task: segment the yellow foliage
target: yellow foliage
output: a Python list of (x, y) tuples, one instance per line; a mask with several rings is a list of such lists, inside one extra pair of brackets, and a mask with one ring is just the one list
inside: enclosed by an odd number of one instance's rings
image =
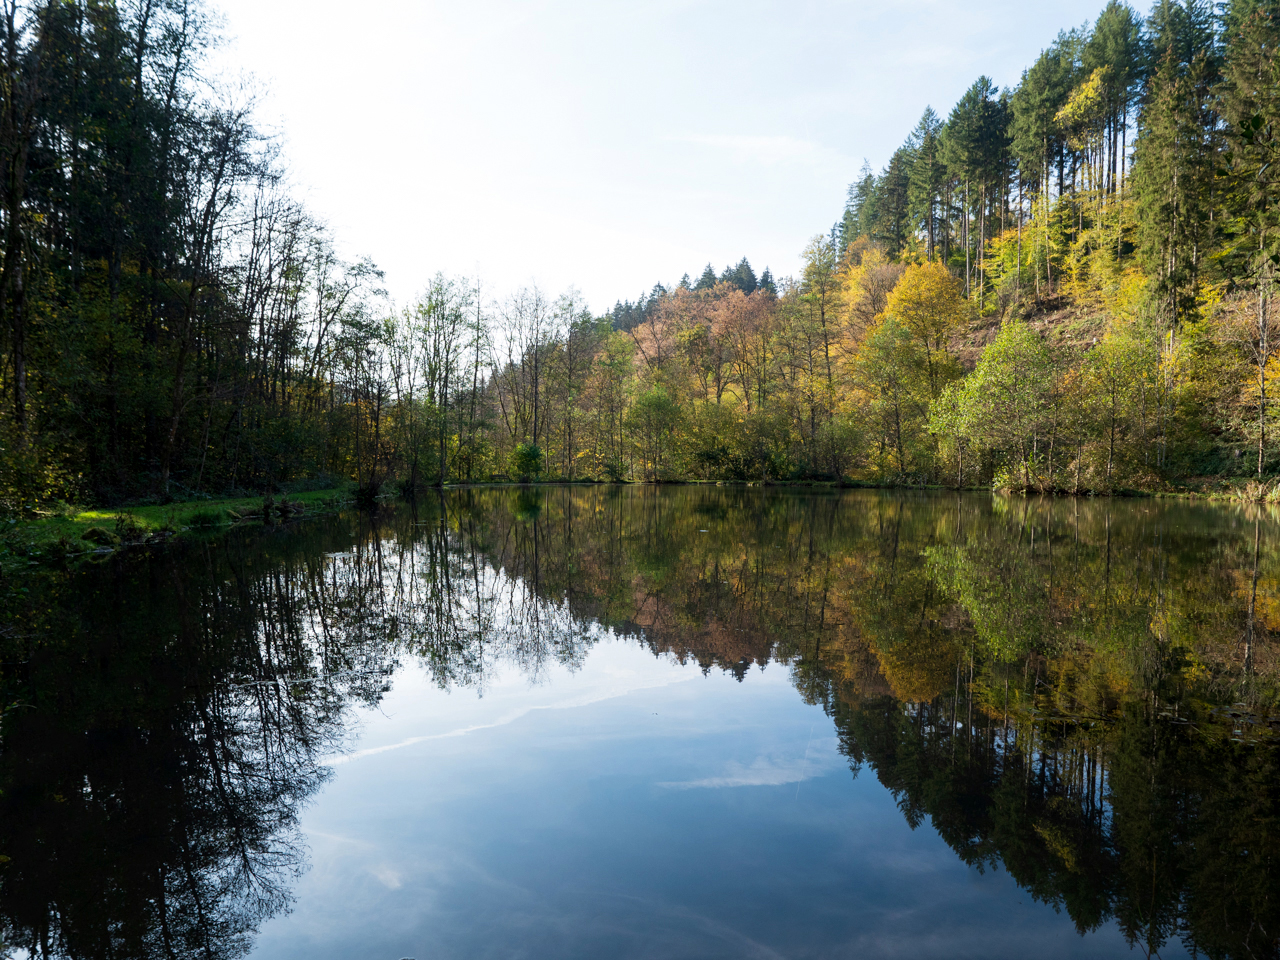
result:
[(910, 642), (881, 644), (874, 644), (873, 648), (882, 674), (897, 698), (907, 702), (929, 702), (952, 686), (959, 650), (949, 637), (924, 634)]
[(1068, 134), (1068, 139), (1076, 150), (1089, 150), (1101, 135), (1107, 109), (1105, 85), (1109, 71), (1108, 67), (1099, 67), (1093, 71), (1089, 78), (1073, 90), (1066, 104), (1056, 113), (1055, 120)]
[(968, 317), (968, 305), (964, 299), (962, 282), (941, 263), (933, 262), (908, 266), (902, 278), (889, 294), (886, 313), (909, 331), (914, 338), (930, 350), (937, 350), (944, 346), (954, 331), (964, 324)]
[[(1274, 577), (1264, 577), (1259, 579), (1255, 601), (1255, 617), (1271, 632), (1280, 631), (1280, 583)], [(1254, 587), (1251, 574), (1244, 570), (1232, 571), (1234, 583), (1233, 594), (1246, 608), (1254, 594)]]
[(1140, 309), (1145, 298), (1148, 279), (1139, 267), (1132, 266), (1123, 270), (1115, 286), (1105, 291), (1103, 297), (1104, 306), (1114, 323), (1131, 323), (1138, 319)]
[(1046, 845), (1047, 849), (1059, 859), (1067, 871), (1072, 872), (1076, 871), (1075, 847), (1070, 837), (1065, 833), (1061, 827), (1046, 820), (1042, 820), (1034, 826), (1035, 831)]
[(848, 266), (841, 276), (842, 291), (845, 303), (853, 303), (864, 294), (868, 275), (877, 267), (886, 265), (889, 261), (884, 251), (877, 247), (871, 247), (863, 252), (857, 263)]

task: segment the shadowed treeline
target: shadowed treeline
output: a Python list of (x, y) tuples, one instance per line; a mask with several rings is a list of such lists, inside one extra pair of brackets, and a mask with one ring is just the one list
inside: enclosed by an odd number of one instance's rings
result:
[(1213, 958), (1276, 955), (1277, 774), (1272, 717), (1278, 693), (1272, 630), (1280, 626), (1280, 563), (1272, 546), (1278, 526), (1268, 513), (1155, 502), (1012, 500), (979, 496), (594, 486), (456, 491), (373, 515), (355, 513), (283, 527), (247, 529), (153, 554), (120, 555), (88, 569), (3, 585), (0, 644), (0, 936), (40, 957), (240, 955), (261, 920), (287, 906), (292, 878), (306, 864), (296, 828), (299, 809), (325, 781), (325, 758), (345, 748), (350, 708), (378, 701), (401, 663), (420, 662), (440, 685), (483, 689), (494, 670), (508, 664), (535, 678), (552, 661), (575, 667), (610, 633), (642, 643), (656, 654), (748, 679), (753, 666), (786, 668), (802, 698), (825, 707), (856, 776), (869, 770), (892, 792), (912, 826), (929, 822), (967, 864), (1005, 869), (1034, 896), (1065, 909), (1083, 932), (1113, 918), (1147, 952), (1179, 939)]

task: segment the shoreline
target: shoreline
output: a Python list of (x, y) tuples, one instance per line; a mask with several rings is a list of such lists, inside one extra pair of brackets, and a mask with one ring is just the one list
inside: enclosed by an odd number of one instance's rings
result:
[[(317, 491), (175, 501), (168, 503), (54, 510), (32, 517), (0, 521), (0, 577), (31, 569), (107, 555), (127, 547), (159, 543), (194, 534), (207, 534), (262, 520), (264, 503), (270, 503), (273, 514), (289, 520), (331, 513), (337, 509), (359, 505), (353, 485)], [(491, 488), (541, 488), (619, 486), (645, 487), (692, 486), (834, 492), (869, 490), (932, 493), (984, 493), (1027, 497), (1109, 499), (1173, 499), (1222, 503), (1261, 504), (1269, 501), (1242, 496), (1248, 482), (1217, 490), (1117, 490), (1109, 492), (1081, 491), (1000, 491), (989, 486), (917, 485), (839, 481), (713, 481), (691, 480), (638, 481), (564, 480), (492, 480), (457, 483), (422, 488), (419, 499), (444, 491)], [(377, 499), (384, 501), (408, 499), (387, 493)]]

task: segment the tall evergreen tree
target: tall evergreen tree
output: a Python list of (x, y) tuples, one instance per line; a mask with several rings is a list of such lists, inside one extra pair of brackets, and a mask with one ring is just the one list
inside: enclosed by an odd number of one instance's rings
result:
[(1210, 249), (1214, 185), (1221, 140), (1214, 100), (1214, 86), (1219, 73), (1216, 43), (1198, 3), (1190, 1), (1185, 7), (1170, 0), (1160, 0), (1149, 24), (1156, 49), (1164, 48), (1143, 109), (1135, 155), (1134, 177), (1138, 193), (1140, 253), (1152, 282), (1154, 301), (1171, 330), (1197, 311), (1203, 271)]
[(1109, 0), (1083, 49), (1083, 72), (1087, 75), (1102, 69), (1106, 114), (1106, 168), (1108, 172), (1107, 190), (1113, 192), (1118, 189), (1123, 179), (1129, 118), (1143, 79), (1142, 67), (1143, 51), (1140, 21), (1132, 9), (1120, 0)]
[(942, 145), (943, 123), (932, 108), (927, 107), (910, 138), (914, 152), (909, 181), (909, 214), (912, 227), (923, 232), (926, 244), (926, 254), (929, 259), (934, 259), (940, 231), (946, 223), (942, 210), (944, 187), (947, 177)]
[(838, 228), (841, 245), (846, 246), (860, 236), (870, 233), (877, 214), (876, 207), (877, 179), (869, 163), (864, 160), (858, 179), (849, 186), (844, 213)]
[[(971, 283), (970, 256), (976, 259), (980, 300), (985, 279), (985, 244), (988, 234), (989, 212), (1004, 200), (1004, 186), (1007, 181), (1009, 111), (1005, 100), (1000, 98), (998, 89), (989, 78), (982, 76), (969, 88), (953, 110), (946, 127), (944, 153), (950, 170), (964, 186), (966, 267), (966, 286)], [(977, 236), (973, 235), (976, 218)]]
[(720, 276), (719, 282), (727, 283), (748, 294), (754, 292), (757, 287), (757, 279), (746, 257), (744, 257), (737, 265), (727, 266)]
[[(1056, 117), (1067, 102), (1080, 70), (1074, 53), (1078, 45), (1074, 34), (1063, 32), (1022, 76), (1021, 81), (1012, 98), (1011, 136), (1013, 153), (1017, 157), (1024, 181), (1047, 200), (1051, 192), (1052, 172), (1056, 167), (1060, 172), (1065, 145), (1065, 137)], [(1061, 185), (1061, 175), (1059, 171), (1059, 189)]]
[(1256, 372), (1257, 477), (1261, 478), (1265, 467), (1270, 410), (1268, 367), (1280, 344), (1271, 322), (1275, 280), (1280, 268), (1280, 162), (1280, 15), (1256, 8), (1245, 14), (1241, 4), (1233, 4), (1235, 19), (1226, 38), (1223, 80), (1218, 91), (1220, 109), (1226, 128), (1226, 168), (1219, 172), (1224, 195), (1224, 241), (1218, 255), (1242, 284), (1251, 284), (1256, 298), (1250, 322), (1236, 325), (1233, 339), (1244, 341)]

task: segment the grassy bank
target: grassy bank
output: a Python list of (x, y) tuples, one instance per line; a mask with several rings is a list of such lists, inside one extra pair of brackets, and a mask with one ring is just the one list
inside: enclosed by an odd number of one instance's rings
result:
[(7, 573), (41, 563), (57, 562), (109, 551), (128, 545), (156, 541), (193, 532), (204, 532), (227, 528), (237, 523), (262, 522), (265, 504), (272, 519), (289, 518), (330, 510), (348, 501), (348, 494), (340, 490), (325, 490), (270, 497), (263, 496), (177, 502), (160, 505), (86, 509), (71, 507), (47, 511), (28, 519), (0, 521), (0, 572)]

